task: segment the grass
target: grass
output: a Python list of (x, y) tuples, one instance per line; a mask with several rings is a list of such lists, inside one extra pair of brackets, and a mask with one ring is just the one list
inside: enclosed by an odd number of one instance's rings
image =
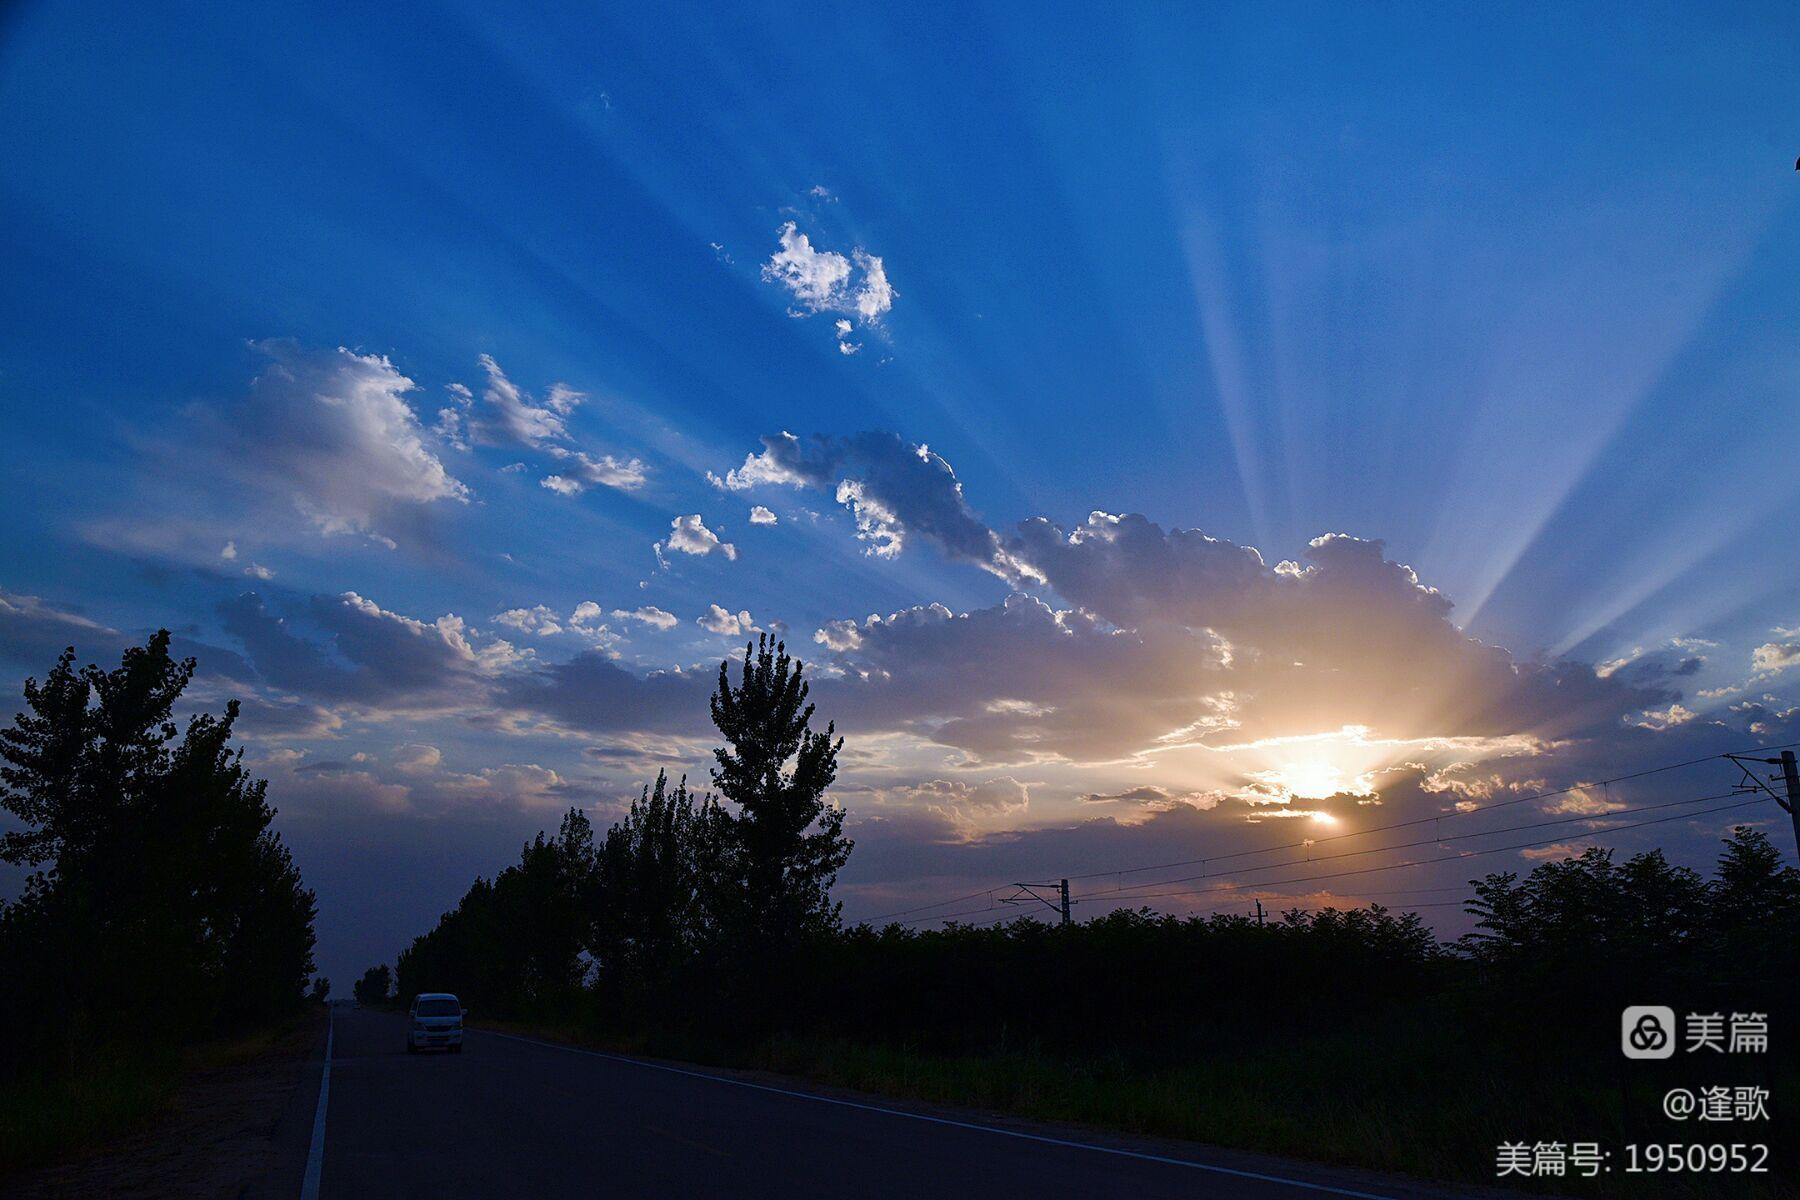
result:
[(8, 1081), (0, 1091), (0, 1179), (26, 1169), (81, 1157), (156, 1123), (170, 1108), (184, 1079), (196, 1072), (227, 1068), (262, 1057), (295, 1032), (301, 1018), (252, 1032), (180, 1049), (163, 1047), (101, 1048), (84, 1055), (67, 1072), (30, 1074)]

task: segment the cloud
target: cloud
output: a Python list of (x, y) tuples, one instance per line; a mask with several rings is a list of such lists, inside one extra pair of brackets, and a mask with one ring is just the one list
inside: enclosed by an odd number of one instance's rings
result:
[(715, 603), (710, 605), (707, 613), (696, 619), (696, 623), (712, 633), (724, 635), (738, 635), (759, 631), (748, 611), (742, 611), (734, 614)]
[(611, 455), (593, 456), (581, 451), (573, 451), (560, 447), (551, 447), (548, 452), (563, 464), (560, 473), (548, 476), (541, 481), (541, 485), (566, 496), (578, 495), (588, 486), (603, 486), (625, 491), (635, 491), (647, 481), (648, 471), (644, 463), (636, 458), (620, 459)]
[(525, 633), (540, 637), (551, 636), (562, 633), (563, 629), (556, 614), (546, 606), (538, 605), (529, 609), (516, 608), (497, 614), (494, 618), (495, 623)]
[(1770, 675), (1781, 672), (1800, 664), (1800, 637), (1795, 637), (1797, 630), (1779, 629), (1775, 631), (1790, 640), (1771, 641), (1758, 646), (1752, 651), (1751, 670), (1760, 675)]
[(397, 747), (392, 761), (394, 769), (403, 774), (423, 774), (436, 770), (442, 761), (441, 751), (435, 746), (424, 744), (410, 744)]
[(813, 639), (815, 643), (822, 645), (832, 651), (844, 651), (856, 649), (862, 645), (862, 637), (856, 621), (847, 619), (830, 620), (821, 628), (815, 631)]
[(664, 562), (664, 551), (676, 551), (693, 556), (706, 556), (716, 552), (721, 553), (727, 560), (735, 561), (737, 554), (736, 546), (722, 541), (715, 532), (706, 527), (700, 514), (676, 516), (671, 523), (671, 535), (656, 545), (658, 560)]
[(1141, 785), (1111, 793), (1086, 793), (1078, 798), (1084, 804), (1127, 804), (1159, 811), (1183, 805), (1204, 810), (1216, 808), (1225, 797), (1219, 792), (1174, 790), (1155, 785)]
[[(453, 613), (426, 622), (389, 611), (353, 591), (334, 596), (315, 595), (278, 613), (257, 592), (247, 592), (221, 603), (217, 609), (225, 630), (242, 644), (255, 672), (263, 681), (287, 694), (407, 710), (447, 710), (481, 706), (496, 679), (524, 665), (528, 656), (503, 639), (481, 636)], [(319, 631), (323, 639), (306, 636), (304, 627)]]
[(224, 560), (229, 561), (234, 560), (238, 557), (238, 552), (234, 541), (227, 541), (221, 551), (219, 557)]
[[(457, 407), (440, 411), (439, 427), (452, 439), (459, 437), (465, 422), (475, 439), (487, 445), (520, 447), (545, 453), (560, 465), (557, 471), (540, 479), (541, 487), (567, 497), (579, 496), (588, 486), (602, 486), (627, 491), (637, 490), (647, 481), (648, 469), (640, 459), (602, 455), (596, 456), (565, 444), (570, 436), (567, 419), (587, 396), (564, 383), (554, 383), (542, 404), (534, 401), (510, 379), (491, 355), (481, 354), (478, 361), (488, 378), (482, 412), (465, 420)], [(465, 410), (469, 389), (455, 384), (459, 388)]]
[(850, 340), (853, 334), (853, 325), (848, 319), (840, 318), (833, 323), (839, 351), (842, 355), (850, 356), (859, 352), (862, 346)]
[(842, 315), (833, 323), (841, 352), (852, 355), (859, 347), (848, 342), (852, 317), (866, 326), (878, 325), (892, 309), (897, 294), (887, 275), (883, 259), (856, 246), (848, 257), (838, 252), (815, 248), (810, 238), (791, 221), (784, 224), (778, 234), (778, 247), (762, 270), (763, 280), (783, 286), (793, 300), (792, 315), (801, 316), (833, 313)]
[(553, 388), (551, 399), (542, 405), (534, 403), (526, 393), (510, 380), (494, 358), (484, 352), (477, 360), (489, 379), (482, 396), (486, 406), (474, 424), (474, 435), (485, 443), (498, 446), (510, 445), (539, 450), (568, 437), (566, 418), (583, 397), (560, 383)]
[(887, 277), (882, 258), (868, 254), (859, 249), (853, 252), (854, 261), (863, 274), (863, 278), (855, 293), (854, 302), (855, 309), (865, 324), (875, 324), (892, 309), (896, 293)]
[(850, 510), (870, 555), (896, 557), (914, 535), (935, 543), (951, 558), (976, 564), (1011, 582), (1033, 577), (1033, 569), (1017, 560), (970, 508), (951, 464), (922, 445), (909, 444), (893, 433), (869, 432), (845, 438), (816, 437), (805, 443), (789, 432), (762, 437), (763, 448), (719, 481), (726, 490), (744, 491), (760, 486), (781, 485), (827, 491)]
[(664, 631), (674, 628), (680, 621), (674, 614), (655, 606), (644, 606), (634, 610), (614, 609), (611, 614), (615, 618), (622, 620), (633, 620)]
[(248, 398), (232, 411), (213, 414), (225, 468), (251, 487), (274, 491), (291, 502), (317, 530), (326, 534), (375, 533), (409, 523), (422, 508), (442, 502), (465, 503), (470, 496), (466, 486), (450, 474), (427, 441), (427, 435), (404, 397), (417, 387), (384, 356), (358, 354), (346, 349), (306, 351), (293, 342), (273, 340), (254, 345), (270, 362), (252, 384)]
[(778, 517), (772, 510), (762, 505), (756, 505), (751, 508), (748, 519), (752, 525), (772, 526), (778, 524)]

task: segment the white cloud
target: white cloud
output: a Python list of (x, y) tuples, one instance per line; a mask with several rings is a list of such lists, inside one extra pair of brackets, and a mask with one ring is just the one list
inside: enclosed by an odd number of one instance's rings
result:
[(543, 478), (540, 482), (540, 486), (564, 496), (574, 496), (579, 495), (585, 490), (579, 482), (559, 475), (551, 475)]
[(665, 631), (679, 625), (679, 619), (673, 614), (655, 606), (644, 606), (634, 610), (614, 609), (611, 614), (616, 619), (637, 621)]
[(737, 552), (735, 545), (722, 541), (715, 532), (707, 528), (699, 514), (676, 516), (671, 523), (671, 533), (667, 539), (657, 544), (658, 558), (662, 559), (662, 551), (671, 550), (694, 556), (706, 556), (716, 552), (722, 553), (728, 560), (736, 561)]
[(862, 282), (855, 294), (855, 308), (865, 324), (875, 324), (892, 309), (896, 293), (887, 277), (882, 257), (867, 254), (859, 249), (854, 252), (855, 263), (864, 273)]
[(754, 525), (772, 526), (778, 524), (778, 517), (771, 509), (761, 505), (756, 505), (751, 508), (749, 515), (749, 522)]
[(253, 384), (248, 402), (220, 422), (219, 432), (226, 445), (226, 466), (254, 484), (282, 490), (320, 532), (376, 534), (381, 525), (439, 501), (466, 502), (470, 494), (426, 444), (423, 427), (404, 398), (416, 385), (381, 355), (361, 355), (344, 348), (326, 352), (307, 352), (289, 341), (265, 341), (256, 345), (272, 362)]
[(636, 458), (620, 459), (610, 455), (592, 456), (582, 451), (572, 451), (562, 447), (549, 447), (548, 452), (563, 464), (559, 474), (545, 478), (542, 485), (565, 495), (579, 494), (585, 485), (600, 485), (626, 491), (636, 490), (646, 482), (648, 472), (644, 463)]
[(764, 280), (785, 286), (796, 304), (790, 314), (804, 316), (833, 313), (842, 315), (833, 323), (841, 354), (854, 354), (861, 347), (849, 341), (852, 317), (865, 326), (876, 326), (892, 308), (897, 294), (888, 277), (883, 259), (856, 246), (849, 257), (834, 251), (815, 248), (809, 237), (790, 221), (779, 230), (778, 248), (761, 270)]
[(779, 232), (779, 247), (762, 270), (765, 281), (780, 283), (788, 289), (798, 303), (811, 312), (825, 311), (841, 303), (842, 293), (851, 273), (850, 260), (836, 252), (815, 250), (808, 236), (799, 232), (794, 222), (787, 222)]
[(848, 319), (840, 318), (835, 321), (835, 335), (837, 339), (839, 352), (846, 356), (854, 355), (861, 350), (861, 345), (850, 340), (853, 333), (853, 325)]
[(237, 559), (238, 552), (234, 541), (227, 541), (220, 553), (220, 558), (228, 561)]
[(556, 614), (548, 606), (538, 605), (531, 608), (514, 608), (494, 616), (495, 623), (525, 633), (541, 637), (563, 633), (563, 629)]
[(849, 619), (840, 619), (827, 622), (824, 627), (816, 630), (813, 638), (814, 642), (834, 651), (844, 651), (859, 648), (862, 643), (862, 636), (856, 621)]
[[(1769, 675), (1783, 671), (1800, 664), (1800, 639), (1783, 641), (1771, 641), (1758, 646), (1752, 651), (1752, 670), (1760, 675)], [(1788, 638), (1794, 638), (1797, 630), (1779, 628), (1775, 631), (1778, 635)]]
[(724, 635), (738, 635), (759, 631), (748, 611), (741, 611), (735, 614), (716, 604), (710, 604), (707, 613), (696, 619), (696, 623), (712, 633)]
[(499, 445), (517, 445), (540, 450), (567, 437), (566, 417), (582, 396), (560, 384), (553, 388), (551, 401), (543, 405), (534, 404), (528, 396), (510, 380), (493, 357), (485, 353), (479, 356), (479, 363), (488, 376), (488, 385), (482, 394), (488, 408), (476, 425), (477, 435), (484, 441)]
[(243, 568), (243, 574), (265, 581), (275, 578), (275, 572), (271, 569), (258, 563), (251, 563)]

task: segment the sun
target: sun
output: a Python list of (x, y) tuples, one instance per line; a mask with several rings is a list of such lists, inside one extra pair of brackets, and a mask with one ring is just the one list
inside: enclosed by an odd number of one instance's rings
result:
[(1267, 772), (1263, 778), (1295, 799), (1322, 799), (1352, 788), (1352, 783), (1344, 769), (1322, 758), (1312, 758), (1282, 764)]

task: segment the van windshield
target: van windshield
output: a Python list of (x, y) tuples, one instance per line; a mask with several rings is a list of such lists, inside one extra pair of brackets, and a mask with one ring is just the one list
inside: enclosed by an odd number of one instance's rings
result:
[(416, 1014), (421, 1017), (435, 1017), (458, 1016), (461, 1012), (458, 1002), (451, 999), (435, 998), (420, 1000), (417, 1005)]

